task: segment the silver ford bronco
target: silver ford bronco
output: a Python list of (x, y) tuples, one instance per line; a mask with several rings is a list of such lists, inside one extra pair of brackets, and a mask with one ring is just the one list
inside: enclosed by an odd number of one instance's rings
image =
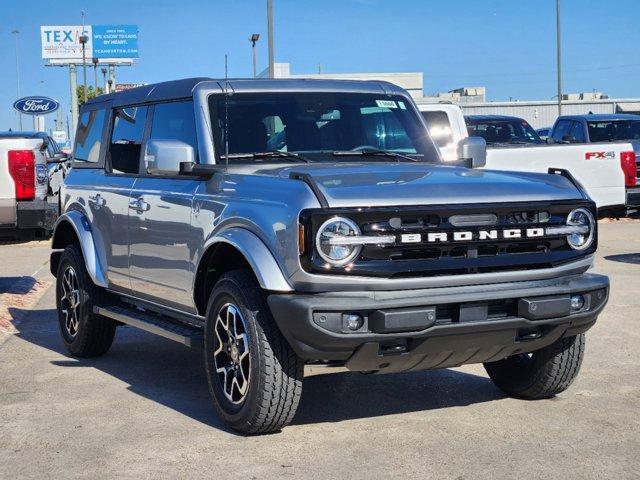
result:
[(589, 273), (597, 243), (595, 205), (568, 173), (560, 170), (545, 174), (498, 172), (474, 169), (485, 162), (484, 141), (469, 137), (458, 146), (460, 161), (444, 165), (422, 118), (407, 91), (385, 82), (305, 80), (216, 80), (200, 78), (161, 83), (97, 97), (83, 106), (75, 139), (72, 166), (60, 194), (61, 212), (52, 240), (51, 269), (57, 280), (57, 307), (62, 338), (71, 355), (100, 356), (111, 347), (117, 326), (128, 324), (192, 346), (203, 345), (206, 372), (214, 406), (228, 426), (245, 434), (278, 431), (292, 420), (300, 399), (305, 365), (340, 367), (359, 372), (388, 373), (483, 363), (492, 381), (507, 394), (528, 399), (546, 398), (566, 389), (578, 373), (584, 351), (585, 335), (608, 300), (609, 278)]

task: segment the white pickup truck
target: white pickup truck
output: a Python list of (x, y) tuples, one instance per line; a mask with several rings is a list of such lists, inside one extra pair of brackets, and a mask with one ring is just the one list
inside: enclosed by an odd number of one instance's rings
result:
[(57, 206), (47, 201), (49, 187), (47, 163), (54, 163), (60, 161), (62, 157), (53, 152), (46, 133), (22, 132), (0, 132), (0, 238), (13, 238), (26, 239), (47, 237), (51, 231), (57, 214)]
[[(486, 169), (534, 172), (548, 172), (550, 168), (567, 170), (580, 183), (595, 202), (600, 212), (615, 211), (622, 211), (634, 205), (626, 205), (626, 168), (631, 164), (635, 169), (635, 153), (631, 143), (622, 142), (614, 143), (573, 144), (557, 144), (490, 146), (487, 150)], [(454, 161), (458, 159), (457, 146), (461, 140), (469, 136), (462, 110), (457, 105), (434, 103), (418, 105), (434, 140), (438, 144), (444, 161)]]

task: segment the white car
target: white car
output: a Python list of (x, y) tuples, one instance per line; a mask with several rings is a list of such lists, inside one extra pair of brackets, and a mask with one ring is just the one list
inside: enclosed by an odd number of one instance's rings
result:
[[(550, 144), (506, 146), (494, 146), (487, 149), (486, 169), (546, 173), (551, 169), (562, 169), (568, 171), (584, 188), (597, 205), (599, 212), (624, 210), (626, 208), (625, 169), (627, 157), (635, 156), (633, 146), (627, 142), (607, 143), (584, 144)], [(433, 138), (440, 150), (444, 161), (458, 161), (458, 146), (461, 141), (469, 136), (462, 111), (458, 105), (434, 103), (418, 105)]]
[(62, 161), (63, 157), (55, 153), (51, 148), (51, 141), (45, 132), (0, 132), (0, 237), (6, 237), (26, 239), (47, 237), (51, 231), (57, 214), (57, 207), (47, 201), (49, 188), (49, 176), (47, 164)]

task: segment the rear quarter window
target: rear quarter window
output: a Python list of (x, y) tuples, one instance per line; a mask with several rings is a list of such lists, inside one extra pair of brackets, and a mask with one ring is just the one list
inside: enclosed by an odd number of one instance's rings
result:
[(453, 143), (453, 133), (447, 112), (441, 111), (423, 111), (421, 113), (426, 122), (429, 129), (429, 132), (432, 138), (440, 148)]
[(73, 159), (78, 164), (98, 164), (100, 160), (100, 156), (106, 113), (106, 109), (85, 110), (81, 115), (79, 120), (75, 138), (75, 143)]

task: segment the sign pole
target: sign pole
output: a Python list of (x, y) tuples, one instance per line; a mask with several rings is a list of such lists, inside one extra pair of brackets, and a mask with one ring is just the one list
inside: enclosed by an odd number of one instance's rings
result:
[(109, 64), (109, 92), (114, 92), (116, 87), (115, 82), (115, 65), (111, 64)]
[[(78, 109), (77, 86), (77, 79), (76, 64), (69, 64), (69, 72), (71, 96), (71, 130), (74, 138), (76, 130), (78, 121)], [(70, 136), (70, 140), (72, 141), (75, 139)]]
[[(19, 59), (18, 40), (18, 36), (20, 32), (18, 29), (14, 29), (10, 32), (15, 35), (15, 47), (16, 69), (16, 90), (17, 94), (16, 98), (20, 98), (20, 76)], [(19, 122), (19, 129), (22, 130), (22, 114), (18, 112)]]

